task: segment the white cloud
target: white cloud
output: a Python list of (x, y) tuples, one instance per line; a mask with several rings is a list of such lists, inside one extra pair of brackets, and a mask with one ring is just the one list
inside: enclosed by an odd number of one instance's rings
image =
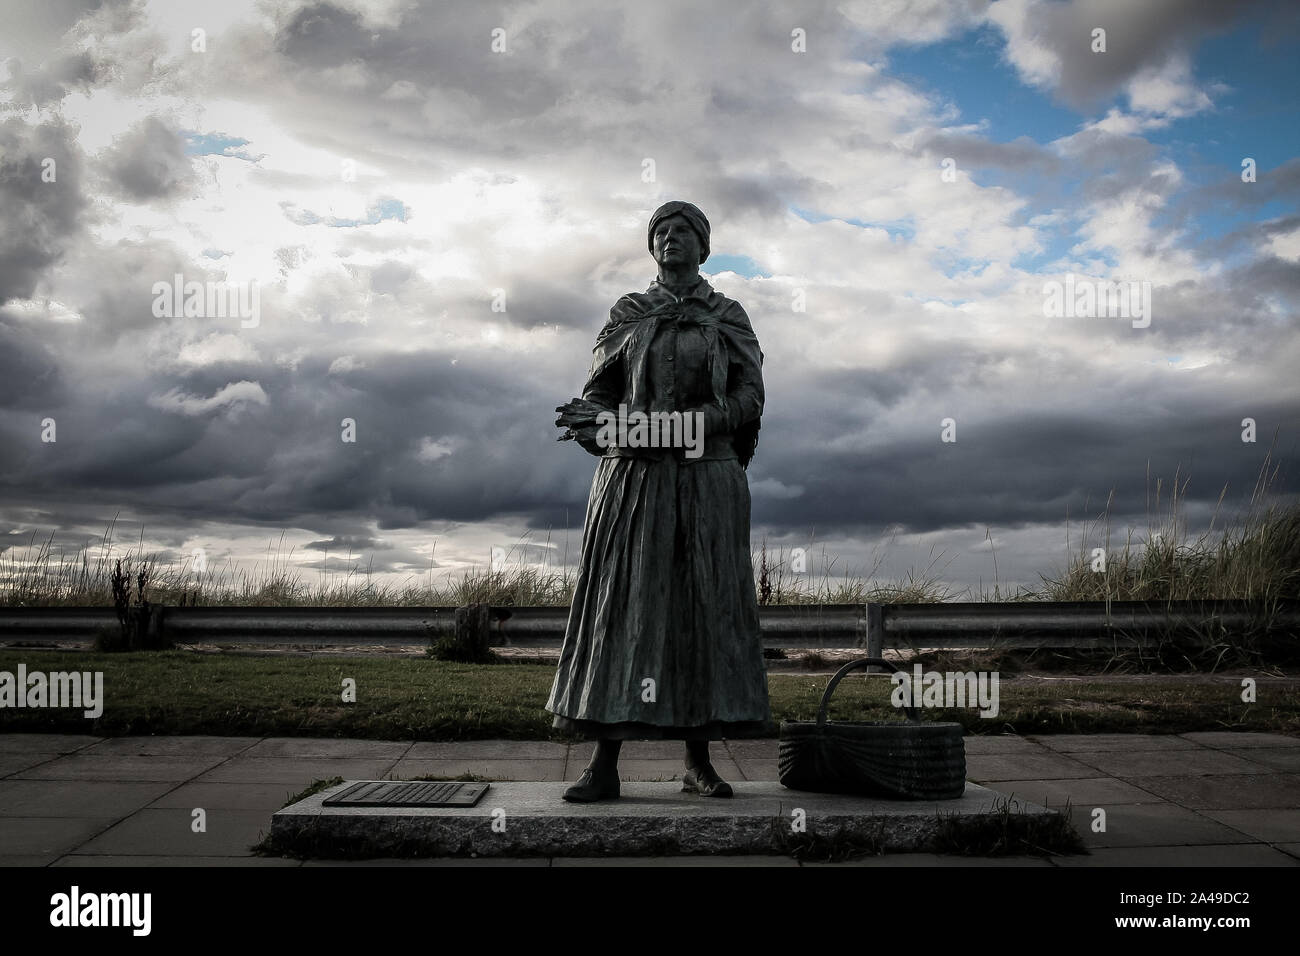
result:
[(256, 362), (260, 359), (257, 350), (247, 337), (230, 334), (212, 333), (200, 340), (183, 344), (176, 353), (176, 359), (183, 366), (204, 367), (224, 363)]
[(160, 410), (192, 417), (199, 416), (218, 409), (235, 408), (244, 403), (267, 405), (270, 401), (258, 382), (240, 381), (225, 385), (209, 398), (184, 393), (178, 389), (173, 389), (161, 395), (151, 396), (147, 400), (149, 405)]

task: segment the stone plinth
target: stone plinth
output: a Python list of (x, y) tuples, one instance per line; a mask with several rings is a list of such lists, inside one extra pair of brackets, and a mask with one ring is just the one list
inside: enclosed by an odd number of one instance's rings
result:
[(954, 844), (976, 846), (998, 833), (1039, 833), (1058, 816), (1056, 812), (968, 783), (962, 798), (936, 802), (883, 800), (792, 791), (775, 782), (738, 782), (732, 799), (716, 799), (680, 792), (679, 782), (624, 782), (619, 800), (590, 804), (569, 804), (560, 799), (567, 782), (495, 782), (474, 808), (322, 807), (323, 800), (356, 782), (349, 781), (316, 794), (273, 814), (269, 848), (278, 853), (318, 857), (472, 856), (619, 856), (711, 854), (789, 854), (802, 848), (835, 851), (855, 849), (879, 852), (953, 851)]

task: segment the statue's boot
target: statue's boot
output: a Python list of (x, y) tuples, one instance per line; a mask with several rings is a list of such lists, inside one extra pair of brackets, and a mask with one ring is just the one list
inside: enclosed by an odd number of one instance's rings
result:
[(721, 779), (711, 764), (706, 764), (701, 767), (694, 768), (687, 770), (683, 777), (682, 791), (698, 793), (703, 796), (712, 797), (730, 797), (734, 795), (731, 785)]
[(708, 741), (688, 741), (687, 746), (687, 769), (683, 777), (682, 792), (694, 792), (703, 796), (724, 798), (733, 796), (733, 788), (719, 777), (708, 758)]
[(590, 763), (580, 776), (578, 781), (564, 792), (563, 799), (569, 802), (593, 802), (620, 798), (620, 781), (617, 768), (617, 760), (622, 741), (602, 739), (598, 741)]

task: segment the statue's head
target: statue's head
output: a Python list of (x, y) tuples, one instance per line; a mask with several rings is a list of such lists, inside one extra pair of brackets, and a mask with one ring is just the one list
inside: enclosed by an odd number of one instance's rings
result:
[(689, 263), (694, 265), (703, 264), (710, 255), (709, 239), (710, 227), (707, 219), (701, 210), (691, 203), (682, 201), (671, 201), (658, 208), (651, 217), (648, 228), (648, 247), (653, 257), (660, 265), (679, 266)]

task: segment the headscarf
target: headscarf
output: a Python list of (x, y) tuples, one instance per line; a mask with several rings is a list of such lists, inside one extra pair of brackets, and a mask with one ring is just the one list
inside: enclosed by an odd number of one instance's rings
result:
[(647, 234), (649, 251), (653, 254), (653, 235), (658, 224), (663, 220), (674, 215), (682, 215), (699, 237), (701, 245), (700, 264), (704, 263), (710, 255), (710, 225), (702, 211), (692, 203), (681, 201), (670, 201), (659, 207), (652, 215), (649, 224)]

